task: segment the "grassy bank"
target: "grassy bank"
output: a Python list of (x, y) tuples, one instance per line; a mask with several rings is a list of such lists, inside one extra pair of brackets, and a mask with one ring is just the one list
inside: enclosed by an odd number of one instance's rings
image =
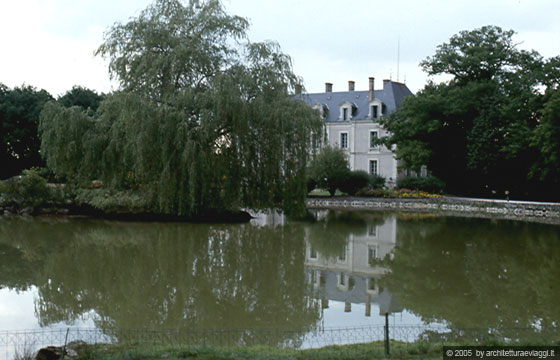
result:
[[(201, 359), (205, 360), (216, 359), (226, 360), (233, 359), (253, 360), (262, 359), (272, 360), (289, 359), (299, 360), (308, 359), (315, 359), (319, 360), (326, 359), (368, 359), (385, 358), (383, 342), (373, 342), (375, 343), (337, 346), (330, 346), (318, 349), (297, 350), (289, 349), (281, 349), (263, 346), (232, 348), (222, 348), (198, 346), (169, 345), (165, 346), (139, 344), (117, 345), (89, 345), (81, 350), (78, 359), (122, 360), (175, 359)], [(397, 342), (391, 342), (391, 359), (440, 359), (442, 355), (442, 346), (423, 343), (413, 344), (405, 344)]]

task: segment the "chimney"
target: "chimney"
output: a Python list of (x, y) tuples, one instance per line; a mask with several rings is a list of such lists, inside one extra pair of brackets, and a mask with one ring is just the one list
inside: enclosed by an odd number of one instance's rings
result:
[(327, 83), (329, 82), (325, 83), (325, 92), (329, 93), (333, 91), (332, 90), (333, 84), (331, 83)]
[(383, 82), (383, 88), (385, 88), (387, 84), (391, 82), (392, 81), (388, 79), (384, 79)]
[(354, 91), (355, 89), (355, 82), (351, 80), (349, 81), (348, 82), (348, 91)]
[(374, 82), (375, 78), (373, 77), (369, 77), (369, 102), (372, 102), (374, 99)]

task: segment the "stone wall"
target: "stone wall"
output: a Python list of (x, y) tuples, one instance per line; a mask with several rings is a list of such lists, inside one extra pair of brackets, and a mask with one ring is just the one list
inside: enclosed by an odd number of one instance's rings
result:
[(307, 198), (307, 208), (319, 208), (367, 210), (384, 210), (440, 213), (453, 215), (506, 218), (510, 219), (529, 220), (560, 224), (560, 203), (554, 203), (498, 200), (446, 197), (426, 199), (396, 199), (374, 198)]

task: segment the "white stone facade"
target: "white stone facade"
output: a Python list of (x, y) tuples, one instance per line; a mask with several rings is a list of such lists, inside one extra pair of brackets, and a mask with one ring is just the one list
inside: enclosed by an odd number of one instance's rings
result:
[(383, 80), (383, 89), (374, 90), (374, 78), (369, 78), (369, 91), (354, 91), (354, 81), (349, 82), (348, 91), (340, 92), (332, 92), (332, 84), (326, 83), (325, 93), (308, 94), (302, 97), (310, 106), (319, 109), (325, 123), (326, 140), (330, 146), (342, 148), (347, 155), (350, 170), (360, 170), (385, 177), (387, 185), (394, 185), (399, 176), (399, 162), (392, 151), (384, 146), (372, 144), (372, 138), (376, 137), (380, 138), (387, 135), (386, 130), (379, 125), (379, 120), (397, 109), (405, 97), (413, 95), (405, 84), (387, 80)]

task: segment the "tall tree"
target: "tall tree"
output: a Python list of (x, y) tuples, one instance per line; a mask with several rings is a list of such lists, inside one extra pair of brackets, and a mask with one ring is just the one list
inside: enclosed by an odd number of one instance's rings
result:
[(58, 98), (58, 102), (67, 107), (76, 106), (80, 107), (85, 110), (90, 109), (95, 112), (98, 108), (104, 96), (99, 94), (93, 90), (84, 87), (78, 86), (74, 86), (71, 90), (67, 91), (64, 95)]
[(550, 183), (554, 185), (560, 184), (560, 89), (556, 88), (550, 95), (544, 106), (542, 119), (537, 126), (534, 132), (533, 139), (533, 145), (537, 147), (542, 155), (539, 160), (532, 166), (532, 175), (539, 178), (542, 181)]
[(494, 189), (503, 191), (508, 190), (516, 197), (540, 196), (535, 192), (535, 178), (530, 177), (530, 169), (540, 156), (539, 149), (532, 144), (532, 133), (540, 122), (545, 95), (542, 90), (558, 87), (558, 61), (545, 60), (536, 52), (519, 50), (513, 40), (514, 31), (505, 31), (495, 26), (486, 26), (472, 31), (462, 31), (438, 47), (434, 55), (421, 62), (422, 68), (430, 75), (447, 75), (451, 77), (449, 81), (437, 84), (430, 81), (416, 96), (405, 100), (402, 107), (383, 123), (394, 135), (387, 139), (387, 144), (397, 144), (397, 154), (408, 167), (417, 168), (425, 164), (437, 176), (444, 180), (452, 192), (475, 195), (487, 195), (484, 191)]
[(54, 98), (45, 90), (38, 90), (30, 86), (24, 86), (10, 89), (0, 83), (0, 162), (2, 165), (0, 169), (0, 178), (4, 179), (19, 174), (22, 170), (35, 166), (39, 166), (43, 164), (39, 153), (40, 141), (37, 132), (37, 127), (39, 120), (39, 115), (44, 104)]
[[(311, 133), (318, 133), (322, 124), (314, 112), (302, 102), (295, 101), (288, 93), (302, 82), (293, 73), (290, 60), (275, 43), (241, 43), (246, 38), (247, 20), (226, 14), (218, 0), (194, 1), (184, 4), (178, 0), (158, 0), (137, 17), (124, 24), (114, 24), (96, 53), (109, 59), (110, 74), (121, 83), (121, 91), (105, 98), (96, 114), (89, 115), (52, 105), (43, 113), (41, 127), (43, 136), (42, 148), (49, 166), (76, 180), (89, 180), (99, 176), (106, 185), (118, 190), (138, 190), (151, 199), (151, 210), (160, 213), (195, 216), (236, 209), (240, 206), (261, 208), (277, 206), (289, 211), (303, 211), (306, 193), (305, 172), (310, 152)], [(82, 149), (69, 159), (63, 150), (68, 142), (63, 133)], [(81, 129), (70, 133), (69, 128)]]

